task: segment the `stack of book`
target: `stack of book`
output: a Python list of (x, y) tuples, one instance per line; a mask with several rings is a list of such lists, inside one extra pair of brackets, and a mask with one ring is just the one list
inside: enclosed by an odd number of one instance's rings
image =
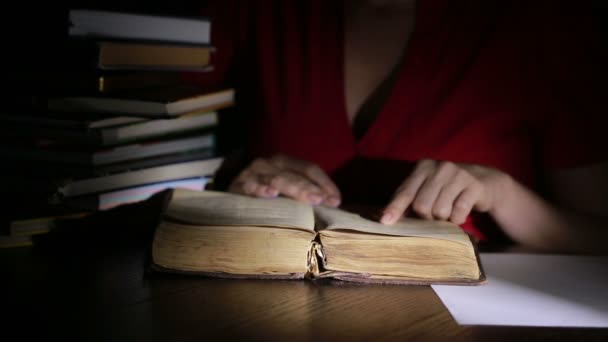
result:
[[(4, 171), (4, 178), (23, 203), (32, 203), (34, 196), (38, 202), (75, 208), (76, 213), (106, 209), (143, 200), (158, 192), (168, 188), (204, 189), (221, 163), (222, 155), (217, 143), (217, 122), (223, 110), (233, 105), (234, 91), (229, 88), (209, 89), (180, 84), (179, 75), (183, 70), (205, 72), (212, 70), (211, 57), (214, 49), (210, 41), (210, 21), (205, 18), (189, 18), (80, 9), (69, 11), (70, 26), (68, 32), (69, 41), (64, 47), (65, 60), (75, 61), (73, 68), (50, 69), (42, 75), (22, 75), (21, 82), (49, 83), (42, 88), (47, 91), (23, 96), (27, 105), (13, 107), (0, 113), (1, 132), (0, 157), (11, 165), (10, 171)], [(42, 216), (32, 212), (30, 216), (19, 214), (19, 221), (39, 223)]]

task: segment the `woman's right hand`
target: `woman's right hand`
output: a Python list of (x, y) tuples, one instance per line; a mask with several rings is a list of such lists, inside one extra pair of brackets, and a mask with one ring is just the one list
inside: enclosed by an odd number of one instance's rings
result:
[(229, 186), (228, 191), (252, 196), (269, 198), (281, 195), (303, 202), (315, 205), (321, 204), (335, 207), (339, 206), (341, 199), (341, 194), (334, 182), (329, 177), (318, 165), (305, 161), (282, 155), (277, 155), (270, 158), (257, 158), (235, 178)]

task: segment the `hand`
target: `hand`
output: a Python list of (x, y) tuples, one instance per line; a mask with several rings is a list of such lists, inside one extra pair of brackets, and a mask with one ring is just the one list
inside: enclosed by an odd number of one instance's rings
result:
[(510, 179), (508, 175), (495, 169), (469, 164), (458, 164), (450, 162), (430, 160), (426, 159), (419, 161), (411, 174), (399, 187), (395, 193), (393, 198), (383, 211), (381, 222), (387, 224), (391, 224), (397, 221), (409, 207), (417, 214), (423, 218), (430, 219), (449, 220), (457, 224), (463, 224), (472, 210), (487, 212), (492, 210), (498, 206), (502, 191), (504, 191), (506, 182)]
[(258, 158), (239, 174), (229, 187), (227, 191), (259, 197), (275, 197), (279, 195), (283, 195), (299, 201), (315, 205), (321, 204), (336, 207), (341, 203), (341, 195), (337, 187), (325, 172), (317, 165), (309, 162), (281, 155), (278, 155), (268, 159)]

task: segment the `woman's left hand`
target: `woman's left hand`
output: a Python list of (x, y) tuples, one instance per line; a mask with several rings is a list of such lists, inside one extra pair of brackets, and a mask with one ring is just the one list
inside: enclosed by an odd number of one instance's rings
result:
[(396, 191), (392, 199), (383, 211), (381, 222), (385, 224), (392, 224), (402, 217), (406, 210), (410, 209), (423, 218), (430, 219), (448, 220), (458, 224), (463, 224), (472, 210), (483, 212), (489, 212), (499, 206), (503, 192), (508, 190), (508, 185), (511, 179), (507, 174), (498, 170), (478, 165), (457, 163), (425, 159), (419, 161), (413, 171), (403, 182)]

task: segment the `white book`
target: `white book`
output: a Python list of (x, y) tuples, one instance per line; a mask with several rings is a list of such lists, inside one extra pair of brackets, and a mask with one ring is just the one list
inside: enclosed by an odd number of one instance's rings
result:
[(174, 189), (179, 188), (200, 191), (204, 190), (211, 177), (208, 176), (204, 177), (200, 177), (176, 180), (140, 186), (103, 193), (98, 196), (98, 204), (97, 209), (102, 210), (107, 210), (121, 205), (139, 202), (147, 199), (159, 192), (169, 189)]
[(114, 12), (110, 11), (80, 9), (74, 9), (69, 12), (70, 27), (69, 36), (76, 36), (123, 39), (128, 40), (142, 40), (170, 42), (188, 44), (206, 45), (210, 44), (211, 28), (211, 23), (207, 18), (159, 16), (155, 15)]
[(206, 176), (214, 175), (224, 159), (221, 157), (207, 159), (161, 166), (98, 177), (72, 181), (59, 188), (59, 194), (66, 198), (71, 197), (102, 192), (155, 183), (173, 180)]

